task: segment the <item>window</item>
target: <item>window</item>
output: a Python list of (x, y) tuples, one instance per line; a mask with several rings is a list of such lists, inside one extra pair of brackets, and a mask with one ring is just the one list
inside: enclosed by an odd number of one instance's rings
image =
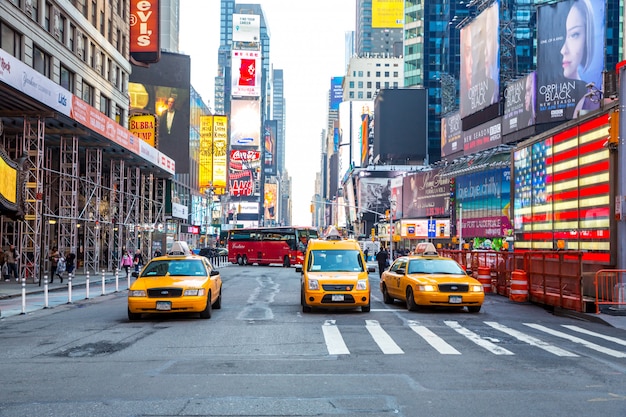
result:
[(20, 60), (22, 57), (22, 44), (21, 35), (12, 29), (12, 28), (0, 21), (0, 48), (4, 50)]
[(358, 71), (358, 77), (363, 77), (363, 71)]
[(372, 83), (373, 82), (369, 81), (367, 83), (367, 88), (370, 89), (372, 88)]
[(33, 68), (45, 76), (49, 78), (51, 71), (51, 57), (38, 47), (36, 45), (33, 49)]
[(60, 67), (60, 78), (59, 82), (60, 86), (61, 86), (71, 92), (74, 93), (74, 73), (64, 66), (62, 64)]
[(385, 71), (384, 73), (384, 77), (387, 78), (390, 76), (390, 72), (389, 71)]
[(33, 20), (38, 21), (38, 1), (36, 0), (26, 0), (25, 7), (26, 12), (30, 15)]
[(95, 68), (96, 62), (95, 63), (96, 57), (96, 47), (94, 43), (90, 43), (89, 54), (89, 63), (92, 68)]
[(358, 88), (362, 89), (363, 87), (363, 81), (358, 81)]
[(349, 84), (349, 88), (354, 88), (355, 86), (355, 85), (354, 81), (350, 81)]
[(93, 99), (94, 101), (94, 87), (93, 87), (84, 81), (83, 80), (82, 89), (82, 99), (88, 104), (92, 106), (94, 106)]
[(400, 74), (396, 71), (393, 72), (393, 77), (397, 78), (399, 75)]
[(93, 26), (96, 27), (97, 27), (97, 2), (94, 0), (92, 1), (91, 12), (91, 21)]
[(380, 71), (376, 71), (376, 77), (379, 78), (381, 77), (381, 72)]
[(116, 50), (121, 52), (121, 37), (122, 39), (121, 31), (122, 30), (118, 29), (116, 31), (116, 40), (115, 44)]
[(66, 38), (65, 29), (67, 20), (65, 16), (61, 15), (59, 15), (58, 32), (58, 38), (65, 46), (66, 42)]
[(70, 50), (76, 52), (76, 45), (75, 41), (76, 33), (76, 28), (74, 25), (70, 24), (70, 29), (69, 33), (68, 46)]
[(354, 93), (355, 92), (351, 91), (349, 93), (349, 98), (353, 99), (354, 97)]
[(111, 19), (108, 20), (108, 25), (107, 38), (110, 44), (111, 43), (112, 45), (112, 39), (113, 27)]
[(376, 89), (379, 90), (380, 90), (381, 87), (381, 83), (380, 82), (376, 82)]
[(50, 23), (52, 18), (52, 5), (46, 1), (45, 6), (44, 27), (46, 31), (51, 32), (52, 30)]
[(363, 99), (364, 97), (363, 91), (359, 91), (358, 94), (358, 99)]
[(369, 90), (367, 93), (367, 98), (370, 99), (372, 98), (372, 94)]
[(101, 11), (100, 14), (100, 32), (104, 37), (105, 35), (105, 15), (104, 11)]
[(108, 117), (112, 116), (111, 115), (110, 103), (110, 99), (105, 96), (101, 94), (100, 97), (100, 111), (106, 115)]

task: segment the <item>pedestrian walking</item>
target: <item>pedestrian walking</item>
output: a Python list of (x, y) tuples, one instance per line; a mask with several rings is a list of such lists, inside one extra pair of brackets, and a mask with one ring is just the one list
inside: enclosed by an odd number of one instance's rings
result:
[(68, 274), (72, 274), (75, 268), (75, 265), (76, 255), (68, 250), (65, 257), (66, 269), (66, 270)]
[(370, 249), (366, 248), (363, 253), (364, 253), (364, 255), (366, 262), (369, 260), (369, 250)]
[(63, 284), (63, 278), (62, 276), (58, 274), (57, 270), (59, 261), (61, 259), (61, 255), (59, 252), (57, 247), (53, 247), (53, 248), (50, 254), (49, 259), (51, 263), (50, 272), (50, 283), (53, 283), (55, 275), (59, 276), (61, 284), (62, 282)]
[(5, 281), (10, 281), (12, 274), (16, 281), (19, 281), (19, 275), (17, 265), (17, 261), (19, 258), (19, 254), (14, 245), (10, 245), (9, 249), (4, 253), (4, 258), (6, 266), (6, 270)]
[(388, 254), (385, 248), (381, 248), (381, 250), (376, 254), (376, 258), (378, 265), (379, 273), (379, 275), (382, 279), (382, 274), (385, 269), (386, 269), (388, 261)]
[(126, 275), (128, 276), (130, 272), (130, 268), (132, 267), (133, 263), (133, 258), (131, 255), (130, 251), (126, 251), (122, 257), (121, 263), (121, 267), (124, 268)]
[(135, 271), (135, 272), (139, 272), (144, 264), (144, 260), (141, 252), (138, 248), (135, 252), (133, 259), (133, 263)]

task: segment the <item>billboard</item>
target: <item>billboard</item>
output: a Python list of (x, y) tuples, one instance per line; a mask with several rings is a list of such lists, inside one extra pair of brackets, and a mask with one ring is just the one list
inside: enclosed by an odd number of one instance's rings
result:
[(147, 63), (157, 63), (160, 59), (160, 25), (159, 4), (159, 0), (144, 1), (146, 0), (130, 0), (130, 35), (129, 50), (131, 58), (138, 62)]
[(396, 89), (381, 89), (375, 100), (374, 109), (375, 120), (374, 125), (373, 158), (380, 163), (400, 164), (405, 165), (408, 161), (412, 164), (423, 162), (427, 155), (428, 119), (427, 90), (422, 88), (400, 88)]
[(501, 121), (501, 117), (499, 117), (494, 119), (466, 131), (462, 132), (463, 149), (465, 154), (468, 155), (483, 150), (490, 149), (502, 144)]
[(134, 135), (150, 145), (150, 146), (155, 147), (156, 143), (156, 132), (157, 120), (155, 115), (134, 115), (129, 117), (129, 131)]
[(261, 123), (260, 100), (231, 100), (231, 146), (246, 146), (260, 148)]
[(232, 50), (232, 68), (233, 70), (231, 78), (231, 95), (234, 97), (259, 97), (261, 93), (261, 71), (257, 71), (261, 66), (261, 51), (247, 50)]
[(227, 136), (228, 123), (227, 116), (200, 116), (200, 130), (198, 172), (200, 191), (203, 193), (212, 187), (215, 194), (224, 194), (226, 186), (226, 173), (227, 157), (226, 159), (228, 145), (227, 141), (228, 135)]
[(258, 195), (259, 191), (258, 180), (259, 182), (261, 160), (260, 155), (260, 151), (256, 150), (230, 150), (229, 178), (229, 192), (231, 196), (238, 197), (250, 197)]
[(277, 128), (278, 120), (270, 120), (265, 122), (264, 127), (264, 151), (263, 166), (266, 174), (272, 175), (276, 175), (276, 162)]
[(232, 42), (253, 42), (258, 43), (260, 40), (260, 15), (242, 14), (232, 14), (233, 21), (232, 36)]
[(403, 178), (403, 216), (417, 218), (445, 216), (449, 216), (450, 190), (449, 180), (441, 176), (439, 169), (429, 171), (414, 173)]
[(342, 75), (337, 77), (331, 77), (330, 96), (330, 110), (339, 110), (339, 105), (343, 100), (343, 89), (342, 85), (343, 81)]
[[(373, 213), (378, 221), (379, 215), (384, 215), (386, 210), (392, 210), (391, 202), (395, 200), (396, 204), (395, 209), (392, 214), (396, 218), (402, 217), (402, 176), (392, 177), (380, 177), (360, 176), (357, 185), (357, 205), (359, 213), (362, 213), (370, 218)], [(387, 175), (396, 175), (396, 172), (388, 171)]]
[(176, 173), (189, 173), (189, 168), (190, 90), (190, 57), (186, 55), (162, 52), (160, 61), (147, 68), (133, 65), (129, 81), (130, 109), (130, 114), (157, 114), (158, 120), (157, 149), (175, 160)]
[(502, 133), (505, 135), (534, 125), (536, 117), (535, 112), (535, 106), (536, 100), (535, 93), (536, 83), (535, 72), (508, 84), (504, 92), (504, 111), (502, 125)]
[(404, 20), (404, 0), (372, 0), (371, 4), (372, 10), (372, 28), (402, 28)]
[(441, 119), (441, 156), (446, 157), (463, 152), (463, 143), (461, 139), (462, 129), (461, 119), (459, 111), (451, 113)]
[(499, 102), (500, 43), (499, 38), (499, 3), (495, 2), (474, 19), (470, 24), (462, 28), (460, 36), (461, 50), (460, 95), (460, 113), (463, 118)]
[(605, 28), (605, 0), (569, 0), (538, 7), (537, 41), (537, 122), (542, 123), (569, 120), (587, 112), (599, 108), (601, 100), (588, 85), (592, 83), (598, 89), (602, 90), (602, 72), (604, 68)]
[(265, 183), (264, 192), (265, 193), (264, 200), (264, 219), (276, 221), (277, 215), (277, 208), (276, 210), (278, 195), (278, 189), (277, 184), (273, 183)]
[(339, 173), (341, 177), (349, 170), (351, 166), (361, 166), (361, 161), (364, 150), (364, 145), (368, 147), (367, 133), (364, 141), (362, 135), (362, 126), (363, 120), (372, 114), (373, 106), (373, 101), (348, 101), (339, 103), (339, 112), (340, 142), (337, 146), (340, 153), (340, 169)]
[(490, 238), (507, 236), (512, 228), (509, 211), (510, 206), (511, 172), (509, 167), (489, 170), (456, 177), (456, 211), (460, 210), (458, 204), (462, 204), (462, 212), (459, 217), (462, 221), (460, 234), (465, 238), (478, 237), (486, 237)]

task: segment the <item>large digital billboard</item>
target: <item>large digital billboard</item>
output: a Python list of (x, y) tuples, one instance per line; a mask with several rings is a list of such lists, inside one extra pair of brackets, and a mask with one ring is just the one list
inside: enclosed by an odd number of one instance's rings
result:
[(261, 51), (249, 50), (232, 50), (232, 57), (231, 95), (234, 97), (259, 97), (261, 93)]
[(502, 132), (505, 135), (534, 125), (536, 116), (535, 109), (536, 100), (535, 91), (536, 86), (535, 77), (535, 72), (512, 82), (507, 85), (504, 94), (504, 108)]
[(276, 175), (276, 171), (277, 133), (277, 120), (270, 120), (265, 122), (264, 127), (264, 151), (263, 166), (266, 174), (271, 175)]
[(330, 95), (330, 110), (339, 110), (339, 105), (343, 100), (343, 89), (342, 85), (343, 81), (343, 77), (340, 76), (331, 78)]
[(602, 72), (604, 68), (605, 28), (605, 0), (569, 0), (542, 6), (538, 8), (537, 41), (537, 122), (541, 123), (573, 119), (586, 112), (599, 108), (601, 99), (596, 90), (591, 87), (591, 82), (597, 90), (602, 90)]
[(448, 157), (452, 155), (463, 153), (463, 143), (461, 139), (462, 127), (460, 113), (457, 111), (447, 115), (441, 119), (441, 157)]
[(468, 25), (461, 29), (460, 37), (461, 49), (460, 98), (460, 113), (463, 118), (499, 102), (500, 43), (499, 38), (499, 3), (495, 2), (478, 16)]
[(190, 93), (190, 57), (186, 55), (162, 52), (160, 61), (147, 68), (133, 65), (129, 81), (129, 89), (131, 114), (157, 114), (158, 120), (157, 149), (174, 160), (176, 173), (189, 173)]
[[(160, 59), (160, 16), (159, 11), (160, 5), (158, 0), (147, 1), (143, 0), (130, 0), (130, 34), (129, 51), (131, 56), (135, 61), (145, 63), (157, 63)], [(102, 21), (101, 25), (105, 24)]]
[(490, 149), (502, 144), (501, 117), (498, 117), (487, 122), (466, 131), (462, 131), (462, 138), (464, 153), (468, 155), (484, 150)]
[(514, 153), (514, 208), (515, 248), (525, 250), (555, 250), (560, 239), (564, 242), (565, 249), (583, 251), (583, 260), (610, 265), (611, 223), (611, 168), (609, 151), (605, 146), (609, 121), (607, 114), (518, 149)]
[(243, 146), (254, 147), (258, 149), (260, 145), (261, 125), (260, 100), (231, 100), (231, 145), (236, 147)]
[(200, 132), (198, 169), (200, 190), (203, 194), (206, 190), (211, 189), (216, 194), (224, 194), (226, 186), (226, 168), (227, 164), (228, 134), (227, 135), (228, 123), (227, 116), (212, 115), (200, 116)]
[(229, 177), (229, 192), (230, 196), (239, 197), (249, 197), (258, 196), (259, 192), (259, 184), (261, 160), (260, 151), (254, 150), (230, 150)]
[(349, 170), (351, 166), (361, 166), (361, 162), (364, 151), (364, 146), (368, 147), (367, 132), (364, 141), (362, 135), (362, 126), (363, 120), (372, 114), (374, 101), (347, 101), (340, 103), (339, 108), (340, 142), (339, 151), (341, 155), (340, 162), (340, 170), (339, 174), (342, 176)]
[(403, 215), (407, 217), (420, 218), (433, 216), (438, 217), (449, 215), (450, 190), (449, 180), (445, 177), (441, 177), (439, 169), (429, 171), (414, 173), (403, 178)]
[(232, 42), (260, 42), (260, 15), (242, 14), (233, 14)]
[(372, 28), (402, 28), (404, 20), (404, 0), (372, 0), (371, 4), (372, 22)]

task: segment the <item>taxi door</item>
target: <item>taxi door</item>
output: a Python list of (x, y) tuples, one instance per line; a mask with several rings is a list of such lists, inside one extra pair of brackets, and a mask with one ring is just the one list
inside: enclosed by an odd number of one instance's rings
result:
[(395, 298), (404, 298), (404, 292), (400, 287), (402, 279), (404, 275), (403, 271), (406, 271), (407, 266), (407, 262), (404, 260), (398, 260), (393, 264), (389, 270), (388, 289), (389, 293)]

